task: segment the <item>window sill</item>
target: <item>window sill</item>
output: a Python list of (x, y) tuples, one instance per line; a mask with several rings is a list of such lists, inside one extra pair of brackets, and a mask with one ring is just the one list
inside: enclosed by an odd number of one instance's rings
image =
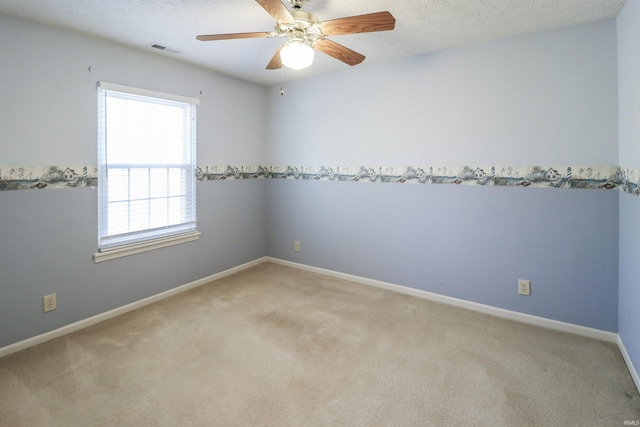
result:
[(93, 255), (94, 262), (97, 263), (119, 258), (126, 256), (149, 251), (161, 248), (198, 240), (201, 234), (200, 232), (196, 231), (187, 233), (155, 240), (128, 245), (121, 246), (96, 252)]

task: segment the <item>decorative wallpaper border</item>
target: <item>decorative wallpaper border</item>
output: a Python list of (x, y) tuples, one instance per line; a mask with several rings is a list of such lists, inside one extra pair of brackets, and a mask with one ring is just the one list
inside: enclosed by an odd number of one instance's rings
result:
[(42, 189), (82, 187), (92, 187), (97, 186), (97, 166), (38, 166), (34, 167), (20, 166), (4, 166), (0, 165), (0, 191), (35, 189)]
[(347, 167), (341, 166), (321, 166), (317, 167), (301, 166), (207, 166), (198, 168), (198, 177), (200, 181), (235, 179), (246, 179), (265, 178), (311, 180), (369, 182), (472, 185), (594, 189), (615, 189), (640, 196), (640, 169), (633, 168), (609, 167), (578, 167), (506, 166), (502, 167), (488, 166), (454, 166), (400, 167), (366, 166)]
[[(246, 179), (285, 179), (393, 183), (474, 185), (593, 189), (616, 189), (640, 197), (640, 168), (576, 166), (502, 166), (415, 166), (399, 167), (377, 166), (317, 166), (245, 166), (216, 166), (198, 166), (197, 171), (197, 180), (204, 181)], [(93, 187), (97, 185), (97, 166), (50, 166), (22, 167), (0, 166), (0, 191), (84, 187)]]

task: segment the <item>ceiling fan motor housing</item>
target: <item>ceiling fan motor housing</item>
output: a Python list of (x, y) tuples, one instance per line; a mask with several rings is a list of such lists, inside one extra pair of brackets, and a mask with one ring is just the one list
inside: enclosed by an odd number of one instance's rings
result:
[(320, 29), (320, 20), (313, 14), (299, 10), (293, 10), (292, 14), (295, 20), (294, 24), (279, 22), (276, 27), (277, 36), (285, 36), (291, 41), (301, 41), (306, 42), (312, 47), (318, 39), (325, 38)]

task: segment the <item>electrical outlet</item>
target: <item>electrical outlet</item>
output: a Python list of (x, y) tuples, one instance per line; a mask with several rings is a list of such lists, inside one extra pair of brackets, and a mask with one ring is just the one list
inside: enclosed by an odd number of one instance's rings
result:
[(55, 293), (43, 297), (43, 308), (44, 312), (54, 311), (57, 307), (56, 295)]
[(531, 295), (530, 284), (530, 280), (526, 280), (520, 279), (518, 281), (518, 294), (523, 295), (529, 296)]
[(294, 241), (294, 250), (298, 252), (300, 251), (300, 242), (298, 241)]

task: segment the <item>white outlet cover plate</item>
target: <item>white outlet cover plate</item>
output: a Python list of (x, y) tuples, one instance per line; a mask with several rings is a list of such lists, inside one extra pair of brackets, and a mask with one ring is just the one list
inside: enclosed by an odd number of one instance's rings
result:
[(530, 281), (528, 280), (519, 279), (518, 282), (518, 293), (521, 295), (525, 295), (530, 296)]
[(44, 312), (48, 312), (51, 311), (56, 310), (57, 306), (56, 294), (51, 294), (43, 297), (43, 306)]

